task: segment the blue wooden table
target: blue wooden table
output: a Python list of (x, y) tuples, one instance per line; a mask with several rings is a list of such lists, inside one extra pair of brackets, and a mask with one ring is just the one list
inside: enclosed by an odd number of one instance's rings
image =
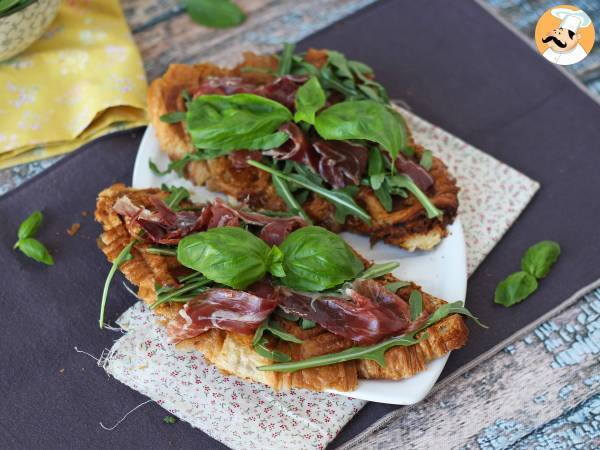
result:
[[(515, 342), (450, 385), (440, 387), (424, 402), (405, 409), (381, 428), (372, 430), (346, 446), (350, 448), (479, 448), (490, 449), (513, 448), (600, 448), (600, 288), (585, 294), (573, 305), (523, 338)], [(122, 0), (123, 7), (145, 62), (149, 80), (159, 75), (170, 61), (191, 62), (209, 59), (223, 61), (247, 49), (265, 52), (277, 51), (284, 41), (296, 41), (375, 1), (373, 0), (245, 0), (240, 2), (250, 16), (243, 26), (227, 30), (211, 30), (191, 25), (182, 11), (179, 0)], [(547, 9), (559, 3), (546, 0), (487, 0), (487, 6), (521, 32), (526, 39), (531, 39), (537, 19)], [(595, 48), (585, 61), (567, 69), (590, 89), (594, 95), (600, 95), (600, 30), (598, 30)], [(0, 194), (7, 192), (54, 163), (57, 158), (0, 171)], [(581, 0), (576, 4), (588, 13), (598, 27), (600, 16), (600, 0)], [(186, 33), (173, 33), (173, 29), (185, 29)]]

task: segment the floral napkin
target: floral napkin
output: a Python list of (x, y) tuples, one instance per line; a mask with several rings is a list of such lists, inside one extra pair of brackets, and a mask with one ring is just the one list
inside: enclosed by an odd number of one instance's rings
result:
[[(140, 301), (121, 316), (118, 324), (128, 332), (114, 344), (103, 364), (108, 374), (149, 397), (180, 418), (234, 449), (278, 448), (299, 449), (311, 448), (323, 449), (366, 402), (339, 395), (299, 390), (278, 393), (263, 385), (245, 382), (235, 377), (224, 376), (212, 366), (206, 364), (198, 352), (183, 353), (168, 344), (164, 330), (156, 325), (152, 314)], [(432, 150), (446, 162), (461, 188), (460, 197), (460, 216), (464, 229), (467, 248), (468, 271), (470, 275), (516, 219), (539, 187), (538, 183), (444, 131), (409, 113), (404, 111), (416, 141)]]
[(130, 33), (118, 0), (71, 0), (62, 2), (58, 15), (42, 38), (23, 53), (10, 60), (0, 63), (0, 169), (69, 152), (97, 137), (117, 129), (145, 124), (146, 120), (144, 109), (147, 85), (141, 59)]

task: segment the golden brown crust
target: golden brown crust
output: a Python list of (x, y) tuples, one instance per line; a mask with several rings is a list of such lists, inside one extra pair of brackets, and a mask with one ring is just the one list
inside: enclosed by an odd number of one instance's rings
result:
[[(395, 347), (386, 352), (386, 367), (382, 368), (372, 361), (353, 361), (288, 373), (258, 371), (256, 367), (273, 363), (256, 353), (252, 347), (250, 336), (213, 329), (197, 337), (179, 343), (178, 347), (195, 349), (201, 352), (205, 359), (226, 373), (266, 384), (276, 389), (305, 388), (317, 391), (332, 389), (348, 392), (357, 388), (359, 378), (398, 379), (411, 376), (425, 369), (428, 362), (464, 345), (469, 331), (460, 315), (451, 315), (428, 329), (429, 337), (417, 345), (410, 347)], [(152, 195), (166, 195), (157, 189), (130, 189), (119, 183), (102, 191), (98, 197), (95, 218), (102, 225), (103, 231), (98, 240), (99, 247), (106, 255), (109, 261), (113, 261), (120, 252), (131, 240), (137, 231), (112, 210), (115, 201), (125, 194), (136, 204), (148, 206)], [(175, 258), (148, 254), (143, 251), (144, 245), (137, 245), (133, 252), (133, 259), (123, 264), (120, 268), (128, 280), (138, 287), (138, 297), (148, 305), (156, 301), (155, 284), (177, 286), (176, 276), (181, 274), (182, 269)], [(287, 331), (302, 339), (305, 343), (297, 344), (281, 341), (275, 343), (275, 349), (290, 355), (295, 360), (341, 351), (352, 346), (352, 342), (331, 333), (318, 326), (309, 330), (302, 330), (297, 324), (280, 319), (280, 325)], [(176, 316), (182, 305), (175, 303), (162, 305), (154, 310), (158, 320), (163, 322)], [(423, 292), (424, 308), (431, 312), (444, 302)], [(403, 296), (409, 295), (411, 289), (419, 289), (414, 284), (399, 292)], [(390, 282), (394, 277), (386, 276)]]

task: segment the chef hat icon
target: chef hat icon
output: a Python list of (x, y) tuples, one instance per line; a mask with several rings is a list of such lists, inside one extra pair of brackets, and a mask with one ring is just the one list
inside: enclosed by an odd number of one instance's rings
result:
[(585, 28), (591, 24), (591, 19), (584, 11), (580, 10), (573, 10), (565, 8), (555, 8), (551, 10), (551, 14), (561, 20), (560, 28), (572, 31), (573, 33), (577, 32), (579, 28)]

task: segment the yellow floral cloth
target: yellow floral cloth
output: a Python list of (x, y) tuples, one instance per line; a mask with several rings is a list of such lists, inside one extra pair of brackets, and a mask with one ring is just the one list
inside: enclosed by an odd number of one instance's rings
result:
[(145, 102), (147, 85), (141, 59), (131, 35), (118, 0), (63, 0), (58, 15), (41, 39), (23, 53), (10, 60), (0, 63), (0, 169), (69, 152), (97, 137), (109, 132), (146, 123)]

